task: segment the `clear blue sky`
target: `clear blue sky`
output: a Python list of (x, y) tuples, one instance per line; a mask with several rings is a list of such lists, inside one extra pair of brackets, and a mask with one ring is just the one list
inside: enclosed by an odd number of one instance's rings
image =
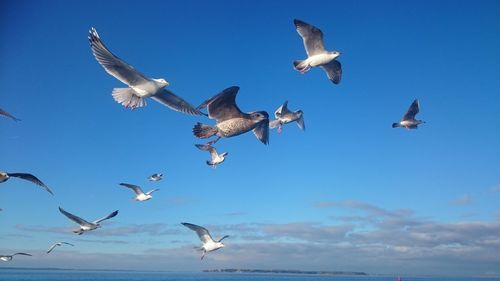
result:
[[(0, 266), (193, 270), (223, 267), (348, 270), (382, 273), (461, 275), (500, 275), (500, 16), (499, 1), (253, 1), (245, 3), (238, 1), (1, 1), (0, 12), (0, 107), (23, 121), (0, 119), (0, 170), (34, 173), (55, 191), (53, 197), (28, 182), (12, 179), (0, 186), (0, 253), (26, 251), (35, 254), (33, 258), (21, 257)], [(111, 89), (124, 85), (106, 73), (91, 54), (86, 34), (94, 26), (110, 50), (147, 76), (169, 80), (171, 90), (196, 105), (230, 85), (240, 86), (237, 102), (243, 111), (266, 110), (271, 114), (286, 99), (291, 109), (303, 109), (307, 131), (302, 133), (295, 125), (286, 126), (282, 134), (272, 132), (269, 146), (262, 145), (251, 133), (219, 141), (217, 149), (230, 152), (227, 160), (214, 171), (205, 164), (209, 156), (192, 145), (201, 142), (190, 133), (196, 121), (212, 124), (213, 120), (183, 115), (150, 100), (147, 107), (130, 112), (111, 98)], [(344, 74), (340, 86), (333, 85), (319, 68), (302, 76), (292, 68), (292, 60), (305, 58), (304, 48), (292, 22), (296, 17), (323, 29), (327, 49), (340, 51)], [(194, 234), (179, 223), (185, 221), (209, 227), (215, 236), (229, 234), (225, 249), (211, 254), (202, 263), (192, 247), (200, 243)], [(58, 205), (87, 219), (96, 219), (119, 208), (120, 214), (95, 232), (77, 236), (70, 232), (74, 225), (57, 211)], [(418, 117), (428, 122), (417, 130), (391, 129), (391, 123), (399, 120), (415, 97), (421, 100), (421, 111)], [(118, 186), (121, 181), (161, 190), (149, 202), (132, 202), (132, 192)], [(75, 243), (75, 248), (60, 248), (47, 256), (43, 252), (58, 239)], [(163, 172), (166, 178), (158, 183), (147, 182), (146, 177), (155, 172)]]

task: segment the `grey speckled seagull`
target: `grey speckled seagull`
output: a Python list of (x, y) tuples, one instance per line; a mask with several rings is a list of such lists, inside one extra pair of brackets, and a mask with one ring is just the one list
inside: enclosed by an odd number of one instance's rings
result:
[(419, 109), (420, 107), (418, 99), (415, 99), (404, 116), (403, 117), (400, 122), (392, 124), (392, 128), (403, 127), (409, 129), (417, 129), (419, 124), (421, 124), (425, 123), (424, 121), (415, 119), (416, 114), (419, 113)]
[(217, 95), (209, 99), (199, 106), (198, 109), (208, 107), (208, 117), (217, 121), (215, 126), (211, 126), (198, 123), (194, 126), (193, 131), (194, 135), (199, 138), (208, 138), (216, 135), (218, 138), (214, 141), (207, 143), (212, 145), (222, 137), (228, 138), (242, 134), (252, 130), (256, 137), (264, 144), (268, 144), (269, 140), (269, 117), (268, 113), (264, 111), (260, 111), (245, 113), (240, 110), (236, 104), (235, 99), (240, 87), (234, 86), (226, 89)]
[(274, 128), (278, 127), (278, 132), (281, 133), (283, 125), (296, 121), (297, 125), (301, 130), (305, 131), (305, 126), (304, 122), (303, 111), (302, 110), (294, 111), (296, 112), (290, 111), (287, 107), (288, 101), (285, 101), (275, 112), (275, 120), (270, 121), (270, 128)]
[(198, 236), (202, 243), (202, 246), (196, 249), (203, 251), (203, 256), (202, 254), (201, 259), (203, 259), (206, 253), (214, 251), (222, 248), (226, 246), (220, 242), (224, 239), (229, 237), (229, 235), (226, 235), (216, 241), (212, 238), (208, 230), (204, 227), (189, 223), (180, 223), (183, 225), (192, 230), (196, 232)]
[(209, 152), (211, 156), (211, 160), (206, 160), (207, 165), (212, 166), (214, 169), (218, 165), (225, 161), (225, 157), (229, 154), (226, 152), (219, 154), (217, 153), (216, 149), (212, 146), (208, 144), (195, 144), (195, 146), (199, 149), (203, 151), (209, 151)]
[(2, 115), (9, 118), (13, 119), (15, 121), (21, 121), (21, 120), (15, 117), (9, 113), (0, 108), (0, 115)]
[(117, 210), (106, 216), (100, 219), (96, 220), (92, 222), (89, 222), (81, 218), (66, 211), (60, 207), (59, 206), (59, 211), (69, 219), (74, 222), (80, 225), (80, 229), (72, 231), (75, 233), (79, 235), (83, 234), (85, 232), (89, 231), (94, 230), (101, 227), (100, 222), (114, 217), (118, 214), (118, 210)]
[(43, 188), (48, 192), (53, 195), (53, 193), (43, 182), (33, 175), (28, 173), (9, 173), (1, 171), (0, 172), (0, 183), (4, 182), (8, 180), (12, 177), (15, 177), (30, 181), (31, 182)]
[(31, 254), (25, 253), (14, 253), (16, 254), (8, 255), (0, 255), (0, 260), (3, 261), (8, 262), (6, 261), (11, 261), (15, 255), (21, 255), (28, 256), (32, 256)]
[(129, 86), (129, 88), (114, 88), (112, 94), (113, 98), (119, 103), (128, 108), (133, 108), (142, 107), (146, 105), (145, 98), (150, 97), (156, 101), (176, 111), (192, 115), (201, 115), (202, 113), (184, 100), (164, 88), (170, 84), (164, 79), (151, 79), (147, 78), (128, 64), (110, 52), (101, 40), (96, 30), (92, 28), (88, 37), (92, 51), (97, 61), (102, 65), (106, 72), (119, 80)]
[(328, 51), (324, 48), (323, 35), (321, 30), (309, 24), (297, 19), (294, 19), (294, 23), (298, 34), (302, 37), (304, 45), (308, 58), (304, 60), (297, 60), (293, 63), (296, 70), (303, 74), (308, 71), (313, 67), (321, 66), (325, 71), (329, 79), (335, 84), (339, 84), (342, 76), (342, 70), (340, 62), (335, 59), (342, 53), (335, 51)]

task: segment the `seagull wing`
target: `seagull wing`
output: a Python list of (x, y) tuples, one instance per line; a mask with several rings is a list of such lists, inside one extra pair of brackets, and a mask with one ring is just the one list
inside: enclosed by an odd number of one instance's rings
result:
[(62, 244), (71, 245), (69, 246), (74, 246), (76, 245), (66, 242), (59, 242)]
[(15, 253), (11, 256), (19, 255), (32, 256), (32, 255), (27, 253), (19, 252), (20, 253)]
[(339, 84), (341, 79), (342, 73), (341, 63), (336, 60), (333, 60), (327, 64), (320, 66), (323, 68), (327, 75), (329, 80), (330, 80), (335, 84)]
[(239, 89), (237, 86), (233, 86), (226, 89), (217, 95), (207, 100), (198, 107), (198, 109), (208, 107), (209, 118), (215, 119), (219, 122), (234, 118), (242, 117), (243, 114), (236, 104), (235, 99)]
[(287, 107), (288, 101), (285, 101), (275, 112), (275, 117), (278, 118), (279, 118), (285, 114), (285, 113), (289, 111)]
[(56, 243), (54, 244), (47, 250), (47, 254), (51, 252), (55, 247), (60, 246), (60, 243)]
[(9, 113), (5, 111), (0, 108), (0, 115), (2, 115), (10, 118), (14, 120), (15, 121), (19, 121), (21, 120), (15, 117)]
[(92, 224), (85, 220), (81, 218), (66, 211), (60, 207), (59, 206), (59, 211), (68, 218), (74, 222), (82, 226), (85, 225), (91, 226)]
[(195, 146), (201, 150), (205, 151), (209, 151), (210, 154), (213, 161), (218, 155), (216, 150), (213, 146), (206, 144), (195, 144)]
[(17, 177), (26, 180), (30, 181), (35, 184), (40, 186), (46, 190), (48, 192), (53, 195), (53, 193), (43, 182), (33, 175), (28, 173), (9, 173), (7, 174), (11, 177)]
[(126, 183), (121, 183), (118, 185), (124, 186), (131, 189), (138, 195), (144, 194), (143, 190), (138, 186)]
[(188, 223), (183, 223), (181, 224), (196, 232), (200, 239), (203, 243), (212, 242), (214, 242), (209, 232), (206, 228), (194, 224)]
[(118, 210), (115, 211), (108, 215), (104, 217), (94, 221), (94, 222), (92, 223), (97, 224), (103, 221), (114, 217), (118, 214)]
[(295, 18), (294, 22), (297, 31), (303, 40), (304, 46), (308, 56), (309, 57), (319, 54), (326, 53), (324, 46), (323, 39), (323, 34), (321, 30), (309, 24)]
[(419, 103), (418, 99), (415, 99), (404, 116), (403, 116), (402, 120), (414, 120), (416, 115), (419, 111)]
[(161, 189), (154, 189), (152, 190), (151, 190), (147, 192), (146, 191), (146, 195), (149, 195), (156, 191), (159, 191)]
[(220, 242), (226, 238), (231, 237), (228, 235), (226, 235), (222, 237), (216, 242)]
[(305, 126), (304, 119), (303, 115), (298, 119), (297, 120), (297, 125), (301, 130), (305, 131)]
[(184, 113), (190, 115), (202, 115), (204, 114), (180, 97), (170, 91), (163, 89), (151, 97), (154, 100), (168, 107), (173, 110)]
[(273, 129), (277, 127), (278, 127), (281, 122), (279, 119), (276, 119), (269, 122), (269, 128)]
[(105, 71), (127, 85), (132, 86), (145, 83), (150, 80), (144, 76), (130, 65), (125, 62), (113, 54), (108, 49), (101, 40), (95, 28), (92, 28), (89, 32), (88, 38), (90, 42), (90, 46), (95, 57), (97, 61), (101, 64)]
[(262, 121), (253, 129), (253, 131), (254, 135), (264, 144), (269, 144), (269, 121), (270, 120), (266, 119)]

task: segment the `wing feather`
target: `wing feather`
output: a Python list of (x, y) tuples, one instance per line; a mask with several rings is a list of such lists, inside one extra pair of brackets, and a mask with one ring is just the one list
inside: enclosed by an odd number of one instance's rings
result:
[(35, 184), (40, 186), (46, 190), (48, 192), (53, 195), (53, 193), (49, 188), (48, 186), (47, 186), (40, 180), (35, 176), (31, 174), (27, 173), (9, 173), (7, 174), (11, 177), (17, 177), (26, 180), (30, 181)]
[(319, 54), (322, 54), (327, 52), (324, 47), (323, 39), (323, 35), (322, 31), (314, 26), (297, 19), (293, 20), (297, 30), (297, 31), (303, 40), (304, 46), (308, 56), (309, 57)]
[(199, 110), (195, 108), (185, 100), (166, 89), (162, 89), (160, 92), (150, 97), (154, 100), (176, 111), (184, 113), (190, 115), (204, 115)]
[(188, 223), (180, 223), (183, 225), (196, 232), (198, 236), (203, 243), (212, 242), (214, 242), (209, 232), (206, 228), (194, 224)]
[(240, 87), (232, 86), (224, 90), (220, 93), (213, 97), (207, 100), (197, 108), (200, 109), (207, 107), (208, 109), (209, 118), (215, 119), (218, 123), (229, 119), (241, 117), (243, 116), (243, 114), (236, 104), (235, 99)]
[(68, 218), (74, 222), (82, 226), (85, 225), (91, 226), (92, 224), (85, 220), (64, 210), (63, 208), (59, 207), (59, 211)]

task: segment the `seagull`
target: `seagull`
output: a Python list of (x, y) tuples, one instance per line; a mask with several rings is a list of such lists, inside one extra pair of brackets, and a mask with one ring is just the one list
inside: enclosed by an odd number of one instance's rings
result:
[(101, 227), (100, 222), (114, 217), (118, 214), (118, 210), (115, 211), (105, 217), (102, 218), (94, 221), (93, 222), (89, 222), (81, 218), (66, 211), (60, 207), (59, 206), (59, 211), (68, 218), (74, 222), (80, 225), (80, 229), (72, 231), (77, 234), (80, 235), (84, 233), (84, 232), (94, 230)]
[(154, 189), (149, 191), (145, 193), (143, 191), (140, 187), (135, 185), (124, 183), (120, 183), (121, 186), (124, 186), (131, 189), (135, 192), (136, 196), (133, 198), (137, 201), (146, 201), (152, 198), (152, 193), (159, 190), (160, 189)]
[(223, 161), (224, 163), (225, 157), (229, 154), (226, 152), (219, 154), (217, 153), (216, 149), (212, 146), (208, 144), (196, 144), (195, 146), (199, 149), (205, 151), (209, 151), (211, 156), (211, 160), (206, 161), (206, 163), (214, 168), (216, 168), (217, 165), (222, 163)]
[(9, 173), (1, 171), (0, 172), (0, 183), (4, 182), (8, 180), (12, 177), (17, 177), (26, 180), (30, 181), (35, 184), (42, 187), (43, 188), (48, 192), (53, 195), (53, 193), (43, 182), (33, 175), (28, 173)]
[(64, 244), (72, 246), (74, 246), (73, 244), (66, 242), (58, 242), (54, 244), (47, 250), (47, 254), (53, 251), (54, 248), (58, 246), (62, 246)]
[(296, 121), (297, 125), (301, 130), (305, 131), (305, 127), (303, 115), (303, 111), (302, 110), (294, 111), (296, 112), (290, 111), (287, 107), (288, 101), (285, 101), (284, 104), (279, 107), (275, 112), (275, 120), (270, 121), (269, 127), (274, 128), (278, 127), (278, 132), (281, 133), (283, 125)]
[(219, 137), (215, 140), (208, 143), (210, 145), (214, 144), (222, 137), (228, 138), (242, 134), (252, 130), (256, 137), (264, 144), (268, 144), (269, 140), (269, 117), (268, 113), (264, 111), (260, 111), (245, 113), (240, 110), (236, 104), (235, 99), (240, 87), (234, 86), (226, 89), (217, 95), (209, 99), (199, 106), (198, 109), (208, 107), (208, 117), (217, 121), (215, 126), (204, 125), (198, 122), (193, 129), (194, 135), (199, 138), (208, 138), (215, 135)]
[(16, 254), (8, 255), (0, 255), (0, 260), (3, 261), (7, 262), (12, 260), (15, 255), (19, 255), (32, 256), (31, 254), (25, 253), (14, 253)]
[(339, 84), (341, 79), (342, 74), (341, 63), (335, 59), (341, 55), (341, 53), (337, 51), (327, 51), (324, 46), (322, 31), (314, 26), (297, 19), (294, 19), (294, 23), (297, 31), (302, 38), (308, 58), (304, 60), (297, 60), (293, 62), (295, 69), (299, 71), (302, 75), (308, 71), (313, 67), (321, 66), (327, 74), (329, 80), (330, 80), (335, 84)]
[(148, 180), (151, 181), (158, 181), (162, 180), (163, 176), (163, 174), (161, 173), (156, 173), (148, 177)]
[(15, 117), (9, 113), (5, 111), (0, 108), (0, 115), (2, 115), (9, 118), (13, 119), (15, 121), (21, 121), (21, 120)]
[(201, 260), (203, 259), (206, 253), (214, 251), (224, 247), (226, 246), (220, 242), (224, 239), (229, 237), (229, 235), (226, 235), (216, 241), (213, 240), (209, 232), (206, 228), (194, 224), (188, 223), (180, 223), (183, 225), (196, 232), (198, 236), (202, 243), (202, 246), (196, 249), (203, 251), (203, 255), (201, 256)]
[(180, 97), (179, 97), (164, 88), (170, 84), (164, 79), (151, 79), (146, 77), (131, 66), (110, 52), (101, 40), (95, 28), (91, 28), (88, 39), (93, 53), (96, 59), (103, 67), (107, 73), (113, 76), (128, 86), (128, 88), (114, 88), (112, 92), (113, 98), (119, 103), (126, 107), (131, 109), (146, 106), (145, 98), (150, 97), (156, 101), (176, 111), (192, 115), (201, 115), (202, 113)]
[(424, 121), (415, 119), (416, 114), (419, 113), (419, 109), (420, 107), (418, 99), (415, 99), (404, 116), (403, 117), (400, 122), (392, 124), (392, 128), (403, 127), (407, 128), (408, 129), (417, 129), (419, 124), (421, 124), (425, 123)]

